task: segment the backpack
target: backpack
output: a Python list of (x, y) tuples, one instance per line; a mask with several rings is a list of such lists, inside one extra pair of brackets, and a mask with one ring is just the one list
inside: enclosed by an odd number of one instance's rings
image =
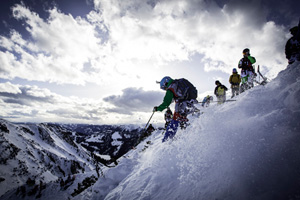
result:
[(218, 86), (217, 93), (219, 96), (225, 95), (225, 90), (226, 92), (225, 88), (220, 86), (219, 88)]
[(196, 99), (198, 94), (197, 90), (193, 85), (192, 83), (191, 83), (187, 80), (183, 78), (179, 79), (174, 80), (175, 86), (174, 88), (173, 86), (173, 90), (172, 90), (176, 98), (180, 100), (187, 100)]
[(232, 74), (230, 78), (230, 82), (237, 85), (238, 84), (240, 83), (240, 75), (238, 74)]

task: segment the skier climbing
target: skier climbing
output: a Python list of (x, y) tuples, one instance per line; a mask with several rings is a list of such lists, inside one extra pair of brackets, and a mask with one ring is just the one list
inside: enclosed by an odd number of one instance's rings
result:
[(233, 68), (232, 74), (229, 79), (229, 81), (231, 85), (232, 94), (231, 98), (232, 98), (236, 95), (239, 95), (239, 89), (241, 80), (241, 76), (238, 73), (236, 69), (237, 68)]
[(212, 100), (213, 102), (213, 96), (208, 95), (205, 97), (204, 98), (202, 101), (202, 107), (204, 107), (206, 105), (207, 108)]
[(292, 34), (292, 37), (288, 40), (286, 44), (285, 49), (286, 58), (288, 59), (288, 63), (291, 64), (295, 62), (296, 60), (300, 61), (300, 39), (298, 35), (300, 35), (298, 32), (299, 32), (299, 30), (298, 26), (296, 26), (290, 29), (290, 33)]
[(166, 91), (166, 93), (162, 103), (158, 106), (155, 106), (153, 110), (154, 112), (158, 111), (162, 111), (168, 107), (175, 99), (175, 109), (174, 113), (173, 118), (167, 127), (166, 132), (162, 141), (163, 142), (167, 141), (170, 137), (171, 140), (175, 135), (177, 131), (178, 127), (181, 122), (188, 122), (187, 115), (193, 111), (194, 103), (197, 103), (197, 91), (195, 87), (187, 80), (183, 78), (173, 80), (170, 76), (166, 76), (159, 82), (161, 89)]
[(247, 48), (243, 50), (243, 58), (239, 61), (238, 68), (241, 68), (241, 79), (242, 83), (241, 88), (241, 92), (250, 88), (254, 86), (253, 83), (253, 81), (256, 75), (255, 71), (252, 65), (253, 64), (256, 62), (256, 59), (250, 55), (250, 50)]
[(227, 87), (221, 84), (220, 81), (216, 80), (218, 81), (215, 81), (216, 87), (214, 93), (217, 97), (218, 104), (221, 104), (225, 102), (226, 100), (226, 91), (228, 90)]

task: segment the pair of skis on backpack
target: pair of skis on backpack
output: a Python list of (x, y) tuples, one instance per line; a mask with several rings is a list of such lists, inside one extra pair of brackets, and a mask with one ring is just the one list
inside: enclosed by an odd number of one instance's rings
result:
[(258, 84), (261, 85), (264, 85), (268, 83), (268, 82), (267, 78), (262, 75), (260, 71), (260, 66), (258, 65), (257, 73), (260, 75), (258, 76), (262, 78), (262, 81), (253, 80)]
[[(265, 77), (261, 74), (259, 64), (258, 67), (257, 72), (259, 76), (259, 80), (256, 79), (257, 76), (252, 77), (252, 81), (250, 83), (247, 81), (243, 82), (241, 85), (240, 89), (240, 93), (241, 93), (255, 86), (254, 85), (253, 83), (255, 82), (256, 84), (263, 85), (267, 84), (268, 82), (267, 78)], [(260, 81), (260, 78), (262, 78), (262, 81)]]

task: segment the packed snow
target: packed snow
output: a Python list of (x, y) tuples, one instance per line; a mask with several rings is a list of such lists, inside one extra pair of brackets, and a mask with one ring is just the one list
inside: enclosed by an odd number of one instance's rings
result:
[[(162, 143), (162, 130), (157, 130), (134, 150), (131, 151), (119, 160), (119, 165), (114, 168), (104, 169), (104, 177), (100, 177), (90, 190), (86, 191), (75, 197), (75, 199), (104, 199), (108, 200), (125, 199), (163, 199), (167, 200), (184, 199), (228, 199), (232, 200), (237, 199), (299, 199), (300, 193), (300, 122), (300, 62), (290, 65), (265, 86), (257, 86), (237, 96), (235, 102), (228, 102), (222, 105), (211, 104), (208, 108), (200, 108), (204, 113), (199, 117), (190, 116), (191, 125), (184, 130), (179, 130), (174, 140)], [(152, 144), (146, 144), (149, 140)], [(154, 113), (158, 115), (163, 113)]]

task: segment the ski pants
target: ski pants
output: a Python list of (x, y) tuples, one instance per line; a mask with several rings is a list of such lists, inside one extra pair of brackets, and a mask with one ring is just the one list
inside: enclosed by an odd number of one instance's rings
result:
[(225, 95), (221, 95), (217, 96), (218, 105), (219, 104), (223, 104), (226, 100), (226, 93)]
[(172, 120), (167, 127), (167, 129), (163, 139), (162, 142), (166, 142), (169, 138), (172, 139), (175, 135), (177, 131), (179, 123), (179, 121), (172, 119)]
[(255, 77), (253, 76), (255, 76), (253, 72), (251, 71), (245, 70), (247, 71), (242, 71), (241, 76), (242, 80), (242, 84), (246, 83), (246, 81), (249, 87), (253, 87), (253, 81)]
[(232, 94), (231, 98), (232, 98), (237, 95), (239, 95), (239, 85), (232, 85), (231, 90), (232, 90)]
[(189, 120), (185, 117), (192, 112), (193, 112), (194, 104), (195, 103), (198, 101), (194, 100), (187, 100), (185, 101), (176, 102), (175, 109), (175, 110), (172, 121), (169, 123), (166, 129), (166, 132), (162, 141), (163, 142), (167, 141), (170, 137), (171, 140), (175, 135), (176, 133), (180, 122), (185, 122)]

